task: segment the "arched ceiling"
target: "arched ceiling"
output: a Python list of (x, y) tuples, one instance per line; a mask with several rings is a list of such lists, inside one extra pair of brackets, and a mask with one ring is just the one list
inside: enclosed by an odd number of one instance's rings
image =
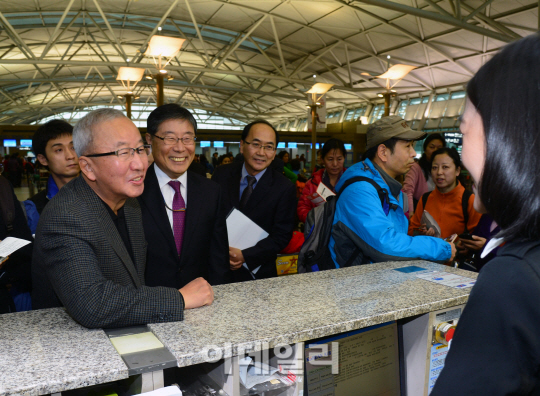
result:
[[(384, 81), (367, 77), (361, 73), (379, 74), (386, 71), (388, 54), (391, 64), (402, 63), (419, 66), (394, 87), (400, 96), (461, 89), (479, 67), (504, 45), (538, 30), (538, 2), (526, 0), (440, 0), (103, 0), (1, 0), (0, 8), (0, 123), (25, 124), (62, 112), (80, 110), (88, 107), (124, 103), (117, 96), (126, 92), (115, 79), (120, 66), (142, 67), (155, 74), (153, 59), (142, 55), (151, 37), (157, 33), (186, 39), (181, 51), (166, 69), (175, 78), (165, 83), (165, 102), (173, 102), (224, 117), (232, 122), (245, 122), (256, 117), (264, 117), (273, 122), (306, 114), (306, 91), (316, 81), (336, 84), (326, 98), (329, 109), (375, 100), (384, 87)], [(143, 80), (136, 87), (137, 103), (155, 107), (155, 81)]]

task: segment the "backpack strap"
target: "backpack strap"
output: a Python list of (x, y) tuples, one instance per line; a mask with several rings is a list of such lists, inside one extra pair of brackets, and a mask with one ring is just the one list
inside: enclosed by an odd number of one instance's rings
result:
[(376, 182), (372, 179), (367, 177), (361, 176), (357, 176), (347, 180), (337, 194), (336, 199), (339, 199), (339, 197), (345, 189), (347, 187), (352, 184), (360, 181), (364, 181), (369, 183), (376, 189), (384, 211), (387, 216), (390, 209), (397, 211), (398, 205), (390, 203), (389, 195), (387, 190), (383, 188)]
[(13, 224), (15, 216), (15, 208), (12, 190), (12, 188), (8, 180), (4, 177), (0, 175), (0, 208), (5, 227), (9, 236), (13, 230)]
[(429, 191), (422, 195), (423, 210), (424, 209), (425, 211), (426, 204), (429, 196), (431, 192), (432, 191)]
[[(387, 217), (390, 209), (396, 211), (399, 206), (395, 204), (391, 204), (389, 198), (387, 190), (383, 188), (377, 183), (373, 179), (362, 176), (357, 176), (347, 180), (341, 188), (337, 193), (335, 199), (337, 200), (346, 188), (350, 185), (357, 182), (364, 181), (370, 183), (377, 191), (384, 212)], [(356, 248), (345, 264), (344, 263), (343, 268), (351, 266), (362, 251), (357, 247)]]
[(472, 196), (472, 192), (466, 189), (465, 189), (462, 196), (462, 208), (465, 227), (463, 232), (467, 234), (469, 232), (467, 227), (469, 219), (468, 207), (468, 203), (471, 196)]
[[(468, 207), (468, 203), (470, 198), (472, 194), (472, 192), (466, 189), (465, 189), (463, 194), (462, 197), (462, 210), (465, 226), (464, 233), (468, 233), (468, 229), (467, 226), (469, 218)], [(425, 211), (425, 209), (428, 198), (431, 192), (428, 192), (424, 194), (423, 193), (422, 198), (423, 207)]]

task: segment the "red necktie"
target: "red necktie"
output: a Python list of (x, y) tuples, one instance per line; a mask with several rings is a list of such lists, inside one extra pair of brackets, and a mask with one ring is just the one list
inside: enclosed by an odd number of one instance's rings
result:
[(169, 181), (169, 185), (175, 190), (172, 207), (173, 211), (173, 232), (178, 254), (180, 256), (182, 245), (184, 233), (185, 211), (185, 202), (181, 194), (180, 189), (180, 181)]

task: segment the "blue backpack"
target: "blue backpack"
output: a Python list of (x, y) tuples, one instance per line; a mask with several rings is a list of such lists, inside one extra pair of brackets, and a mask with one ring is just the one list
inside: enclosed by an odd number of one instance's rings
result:
[[(326, 203), (312, 209), (308, 214), (305, 225), (305, 241), (300, 251), (298, 261), (298, 273), (322, 271), (337, 268), (330, 254), (329, 243), (338, 199), (345, 189), (350, 185), (357, 182), (368, 182), (377, 190), (385, 215), (388, 215), (390, 209), (396, 210), (398, 205), (390, 203), (388, 192), (372, 179), (362, 176), (357, 176), (346, 181), (339, 192), (334, 196), (328, 197)], [(346, 263), (341, 267), (347, 267), (351, 265), (360, 253), (360, 248), (356, 249)]]

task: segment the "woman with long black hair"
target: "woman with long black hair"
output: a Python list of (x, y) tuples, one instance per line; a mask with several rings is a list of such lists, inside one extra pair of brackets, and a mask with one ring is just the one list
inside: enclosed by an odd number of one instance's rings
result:
[(446, 146), (445, 140), (443, 136), (437, 133), (429, 134), (423, 144), (423, 153), (419, 161), (412, 166), (405, 176), (402, 191), (408, 196), (409, 210), (409, 217), (412, 217), (417, 204), (420, 199), (425, 192), (433, 191), (435, 187), (431, 174), (432, 154), (437, 150)]
[(445, 364), (430, 396), (451, 395), (540, 395), (540, 389), (540, 110), (540, 35), (534, 34), (507, 46), (482, 67), (468, 84), (466, 105), (460, 128), (463, 135), (462, 160), (476, 183), (474, 207), (480, 212), (483, 206), (501, 228), (501, 232), (485, 246), (483, 254), (504, 243), (495, 258), (485, 265), (479, 275), (457, 327)]

